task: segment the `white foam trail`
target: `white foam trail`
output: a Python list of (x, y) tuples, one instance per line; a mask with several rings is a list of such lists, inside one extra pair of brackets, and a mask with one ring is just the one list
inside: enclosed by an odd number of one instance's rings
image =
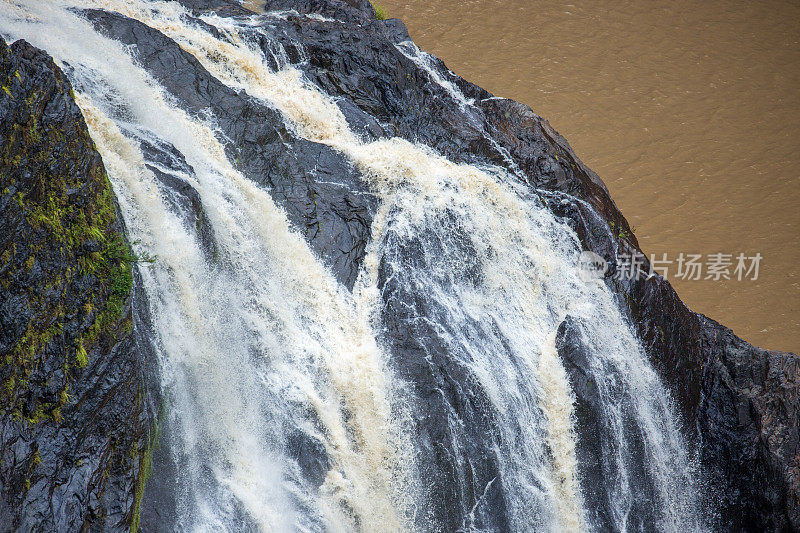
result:
[[(139, 241), (139, 250), (158, 257), (154, 268), (142, 271), (162, 354), (166, 386), (173, 400), (172, 411), (181, 429), (179, 467), (184, 477), (181, 508), (187, 519), (195, 513), (194, 529), (211, 531), (235, 525), (241, 508), (263, 530), (317, 529), (313, 522), (322, 520), (326, 529), (350, 530), (358, 523), (371, 530), (404, 530), (404, 464), (413, 455), (405, 451), (387, 400), (390, 378), (369, 326), (351, 299), (313, 255), (304, 240), (290, 229), (284, 213), (274, 205), (269, 195), (234, 171), (212, 129), (174, 106), (122, 45), (98, 35), (86, 21), (59, 6), (23, 1), (19, 6), (0, 4), (0, 23), (4, 34), (29, 40), (71, 67), (71, 74), (85, 93), (79, 100), (122, 206), (133, 240)], [(194, 174), (181, 176), (198, 191), (222, 253), (218, 265), (206, 264), (192, 229), (170, 214), (159, 186), (144, 161), (137, 142), (151, 139), (173, 145), (185, 158)], [(299, 467), (284, 451), (285, 429), (300, 427), (323, 441), (331, 466), (319, 495), (299, 479)], [(312, 516), (299, 516), (310, 507)], [(314, 429), (314, 417), (322, 429)]]
[(538, 372), (545, 393), (541, 400), (545, 404), (544, 411), (548, 418), (548, 441), (551, 450), (564, 450), (560, 453), (554, 453), (555, 470), (560, 477), (555, 480), (559, 514), (566, 522), (561, 524), (564, 530), (577, 531), (583, 528), (581, 519), (583, 512), (579, 506), (581, 502), (571, 495), (580, 493), (579, 482), (576, 476), (577, 466), (574, 437), (572, 427), (574, 398), (570, 395), (565, 398), (564, 393), (571, 394), (568, 378), (559, 358), (555, 343), (557, 334), (553, 331), (542, 346), (538, 364)]
[(403, 41), (395, 46), (401, 53), (420, 67), (439, 85), (447, 91), (448, 93), (463, 109), (474, 104), (474, 100), (467, 98), (459, 88), (452, 82), (442, 77), (433, 65), (433, 58), (428, 54), (419, 49), (413, 41)]
[[(193, 415), (216, 420), (217, 424), (207, 424), (215, 432), (213, 439), (219, 447), (213, 452), (225, 454), (234, 466), (233, 473), (219, 473), (232, 492), (245, 497), (261, 493), (260, 501), (248, 502), (256, 521), (267, 530), (286, 530), (291, 522), (290, 508), (275, 481), (282, 475), (276, 458), (258, 452), (259, 428), (248, 434), (240, 434), (236, 425), (247, 409), (231, 384), (241, 385), (243, 377), (213, 357), (229, 348), (217, 345), (216, 339), (205, 331), (214, 312), (197, 299), (202, 286), (213, 283), (197, 245), (182, 229), (182, 224), (163, 207), (157, 185), (135, 144), (125, 137), (111, 120), (100, 111), (83, 95), (78, 100), (110, 176), (118, 183), (124, 183), (123, 206), (130, 222), (135, 222), (130, 231), (133, 235), (150, 237), (145, 249), (157, 252), (159, 264), (154, 273), (148, 269), (144, 272), (148, 287), (159, 284), (158, 301), (154, 302), (160, 339), (170, 359), (165, 366), (167, 371), (178, 372), (175, 367), (178, 362), (192, 369), (192, 377), (198, 380), (206, 390), (214, 388), (214, 401), (206, 401)], [(218, 520), (217, 511), (201, 500), (195, 504), (205, 516), (197, 528), (210, 531), (222, 525)], [(186, 418), (181, 420), (186, 438), (184, 445), (191, 450), (201, 438)], [(201, 467), (198, 455), (190, 452), (186, 456), (196, 477)], [(185, 392), (173, 384), (171, 388), (183, 397)], [(170, 286), (178, 295), (166, 292)], [(184, 418), (191, 413), (183, 411)]]

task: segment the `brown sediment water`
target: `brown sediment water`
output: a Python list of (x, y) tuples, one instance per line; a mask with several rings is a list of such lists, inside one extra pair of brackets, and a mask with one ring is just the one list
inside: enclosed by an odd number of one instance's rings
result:
[(255, 13), (261, 13), (264, 11), (264, 7), (265, 1), (263, 0), (243, 0), (242, 3), (243, 7)]
[(680, 253), (705, 254), (734, 254), (731, 278), (738, 253), (762, 256), (757, 280), (680, 280), (675, 275), (676, 264), (669, 265), (668, 277), (688, 307), (726, 324), (746, 340), (766, 348), (800, 352), (800, 4), (775, 1), (749, 2), (689, 0), (662, 2), (599, 0), (576, 3), (528, 0), (378, 0), (389, 16), (403, 19), (418, 46), (443, 59), (454, 72), (498, 95), (525, 102), (567, 138), (579, 156), (604, 179), (620, 209), (634, 227), (644, 252), (676, 261)]

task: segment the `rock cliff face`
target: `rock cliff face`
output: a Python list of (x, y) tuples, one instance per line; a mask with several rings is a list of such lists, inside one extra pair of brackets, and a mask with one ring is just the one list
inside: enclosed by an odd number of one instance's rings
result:
[[(2, 49), (0, 217), (0, 342), (3, 404), (0, 523), (6, 528), (116, 529), (138, 523), (137, 509), (152, 448), (157, 397), (152, 391), (155, 362), (147, 347), (145, 307), (136, 290), (135, 271), (103, 169), (63, 74), (45, 55), (22, 42)], [(306, 78), (334, 97), (353, 128), (367, 138), (400, 137), (427, 144), (453, 161), (502, 166), (535, 189), (551, 210), (574, 229), (586, 247), (613, 262), (620, 252), (640, 253), (636, 239), (599, 177), (580, 161), (565, 140), (527, 106), (494, 96), (449, 72), (441, 61), (419, 54), (399, 20), (377, 21), (367, 0), (267, 0), (267, 10), (287, 10), (285, 16), (260, 19), (274, 40), (259, 43), (268, 53), (281, 45), (287, 62), (304, 72)], [(797, 355), (753, 348), (721, 325), (686, 308), (667, 281), (657, 276), (627, 281), (607, 280), (634, 326), (648, 355), (679, 405), (685, 429), (698, 456), (715, 527), (739, 530), (800, 530), (800, 396)], [(332, 148), (295, 137), (277, 111), (220, 83), (183, 49), (159, 32), (121, 15), (92, 9), (85, 15), (104, 33), (130, 46), (139, 61), (191, 115), (212, 109), (227, 140), (228, 155), (246, 176), (267, 188), (342, 283), (351, 289), (363, 260), (377, 203), (356, 169)], [(412, 381), (430, 416), (420, 422), (419, 433), (428, 436), (431, 474), (432, 515), (443, 531), (455, 531), (476, 507), (481, 494), (458, 491), (453, 477), (460, 450), (436, 448), (436, 440), (447, 432), (446, 417), (453, 413), (475, 430), (472, 441), (480, 449), (491, 436), (491, 419), (482, 415), (481, 394), (457, 368), (449, 365), (445, 346), (436, 346), (435, 332), (407, 326), (386, 265), (382, 265), (378, 284), (386, 306), (388, 335), (398, 372)], [(586, 356), (578, 330), (569, 317), (560, 327), (557, 345), (577, 397), (578, 449), (586, 495), (602, 516), (608, 503), (592, 493), (602, 459), (593, 442), (598, 405), (582, 374)], [(488, 459), (472, 464), (467, 485), (486, 489), (475, 525), (502, 530), (506, 528), (503, 496), (492, 483), (497, 467)], [(146, 491), (143, 519), (155, 530), (168, 519), (169, 481), (160, 478)], [(220, 0), (182, 0), (199, 15), (210, 10), (222, 16), (249, 15), (241, 6)], [(475, 400), (467, 406), (456, 400), (466, 395)], [(214, 236), (205, 236), (210, 251)], [(191, 204), (193, 190), (183, 194)]]
[(10, 47), (0, 40), (0, 245), (0, 395), (3, 401), (0, 422), (0, 529), (25, 531), (125, 530), (135, 523), (154, 436), (154, 397), (147, 386), (154, 362), (139, 334), (146, 328), (134, 309), (144, 309), (136, 295), (132, 256), (102, 162), (73, 97), (70, 83), (48, 55), (20, 40)]

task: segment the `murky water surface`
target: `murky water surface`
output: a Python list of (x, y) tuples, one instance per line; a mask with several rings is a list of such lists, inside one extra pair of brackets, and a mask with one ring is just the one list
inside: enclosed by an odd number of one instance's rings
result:
[(598, 0), (576, 3), (528, 0), (379, 0), (390, 16), (404, 19), (418, 46), (444, 59), (453, 71), (495, 93), (526, 103), (547, 119), (568, 139), (580, 157), (604, 179), (647, 253), (676, 260), (680, 252), (700, 254), (725, 253), (763, 256), (757, 281), (676, 280), (674, 264), (668, 274), (681, 297), (691, 308), (724, 323), (749, 342), (772, 349), (800, 351), (800, 21), (800, 4), (775, 1), (751, 2), (684, 0), (660, 2)]

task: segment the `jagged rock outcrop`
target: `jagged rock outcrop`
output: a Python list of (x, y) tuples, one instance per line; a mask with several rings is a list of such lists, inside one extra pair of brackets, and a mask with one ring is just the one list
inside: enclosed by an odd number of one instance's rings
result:
[[(3, 415), (0, 525), (21, 529), (40, 522), (73, 528), (115, 529), (131, 524), (142, 491), (156, 400), (148, 385), (156, 364), (138, 333), (146, 331), (146, 318), (130, 310), (143, 310), (134, 282), (116, 283), (131, 263), (105, 176), (63, 74), (41, 53), (19, 42), (2, 53), (2, 142), (0, 216), (0, 352), (7, 358), (0, 376), (10, 407)], [(301, 70), (309, 81), (333, 96), (354, 129), (367, 139), (395, 136), (425, 143), (454, 161), (502, 166), (535, 189), (551, 210), (574, 229), (587, 248), (614, 262), (620, 252), (641, 252), (635, 237), (599, 177), (580, 161), (566, 141), (527, 106), (494, 96), (450, 73), (441, 61), (419, 56), (400, 20), (377, 21), (367, 0), (268, 0), (267, 10), (288, 10), (284, 16), (258, 20), (270, 38), (258, 37), (258, 45)], [(718, 324), (687, 309), (666, 280), (657, 276), (626, 281), (608, 279), (650, 358), (680, 407), (684, 426), (699, 457), (715, 527), (730, 530), (800, 530), (800, 406), (797, 356), (752, 347)], [(154, 29), (118, 14), (92, 9), (85, 14), (100, 31), (128, 45), (141, 64), (190, 115), (211, 109), (225, 138), (229, 157), (247, 177), (266, 187), (341, 282), (352, 289), (364, 256), (377, 203), (357, 170), (341, 154), (327, 146), (298, 138), (277, 111), (215, 79), (186, 51)], [(492, 445), (492, 418), (468, 372), (449, 361), (447, 347), (423, 321), (411, 321), (388, 265), (382, 263), (378, 286), (386, 305), (384, 326), (399, 374), (411, 380), (428, 416), (418, 421), (419, 445), (430, 468), (431, 517), (443, 531), (465, 526), (506, 529), (503, 495), (492, 481), (498, 474), (490, 454), (480, 455)], [(570, 317), (561, 326), (557, 344), (578, 400), (579, 457), (589, 479), (601, 475), (591, 467), (602, 455), (593, 447), (597, 402), (581, 373), (587, 356)], [(169, 461), (163, 460), (162, 477), (149, 485), (142, 518), (148, 529), (170, 528)], [(152, 170), (194, 216), (198, 229), (205, 226), (196, 191), (164, 175)], [(181, 0), (199, 15), (210, 10), (221, 16), (250, 15), (240, 5), (224, 0)], [(448, 415), (470, 426), (469, 451), (447, 447)], [(181, 166), (181, 161), (160, 161), (170, 148), (141, 146), (147, 162)], [(319, 475), (321, 458), (306, 449), (310, 478)], [(57, 230), (77, 224), (84, 217), (62, 247)], [(202, 234), (204, 252), (215, 255), (213, 234)], [(115, 312), (100, 320), (109, 304)], [(467, 462), (468, 473), (454, 467)]]
[(142, 316), (133, 258), (100, 155), (95, 149), (66, 77), (47, 54), (19, 40), (10, 47), (0, 40), (0, 331), (0, 531), (123, 531), (138, 521), (138, 508), (155, 438), (155, 425), (154, 358), (148, 350), (146, 316)]
[(722, 523), (727, 527), (754, 530), (787, 531), (800, 529), (800, 439), (797, 426), (800, 419), (800, 360), (796, 355), (756, 348), (735, 336), (731, 330), (703, 316), (697, 316), (701, 326), (702, 379), (697, 421), (702, 459), (710, 477), (709, 485), (717, 489), (715, 495), (721, 499)]

